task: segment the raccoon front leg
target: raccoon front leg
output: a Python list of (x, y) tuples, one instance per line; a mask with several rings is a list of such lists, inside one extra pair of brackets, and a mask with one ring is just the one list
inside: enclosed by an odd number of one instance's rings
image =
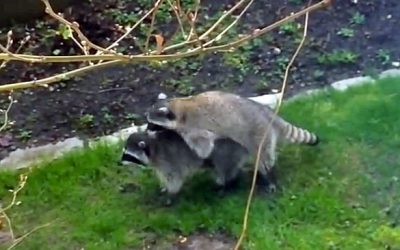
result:
[(159, 179), (162, 189), (161, 188), (162, 192), (164, 188), (164, 192), (165, 194), (163, 199), (164, 201), (163, 202), (165, 206), (171, 206), (176, 200), (179, 193), (184, 182), (183, 177), (179, 176), (172, 175), (157, 171), (157, 175)]
[(191, 130), (181, 130), (179, 131), (186, 143), (200, 158), (205, 159), (209, 157), (214, 149), (214, 143), (217, 138), (217, 135), (207, 130), (203, 130), (193, 129)]

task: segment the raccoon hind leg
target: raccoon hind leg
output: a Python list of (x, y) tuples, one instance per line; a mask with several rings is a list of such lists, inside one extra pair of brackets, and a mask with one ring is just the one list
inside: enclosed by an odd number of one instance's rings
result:
[(274, 169), (275, 169), (276, 157), (276, 137), (272, 137), (269, 142), (267, 141), (264, 146), (264, 149), (261, 155), (260, 159), (259, 168), (258, 170), (260, 175), (257, 179), (259, 185), (262, 186), (265, 191), (269, 193), (273, 193), (276, 192), (277, 188), (276, 177)]

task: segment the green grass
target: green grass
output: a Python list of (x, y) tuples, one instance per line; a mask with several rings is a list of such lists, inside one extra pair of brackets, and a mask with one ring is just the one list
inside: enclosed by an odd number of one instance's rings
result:
[[(248, 249), (383, 249), (400, 249), (400, 228), (393, 225), (400, 222), (400, 107), (400, 79), (385, 79), (380, 84), (353, 88), (344, 93), (327, 92), (289, 102), (283, 107), (283, 115), (287, 120), (316, 132), (321, 136), (321, 144), (317, 147), (293, 145), (285, 146), (280, 152), (277, 170), (281, 186), (283, 190), (270, 197), (257, 194), (253, 203), (249, 223), (249, 231), (245, 244)], [(33, 170), (24, 189), (18, 199), (23, 203), (9, 211), (18, 235), (23, 234), (35, 226), (58, 219), (53, 225), (35, 232), (15, 249), (140, 249), (145, 240), (152, 239), (165, 242), (175, 238), (180, 234), (189, 234), (200, 229), (216, 232), (222, 230), (235, 238), (240, 232), (243, 213), (248, 190), (248, 180), (242, 182), (242, 189), (224, 198), (218, 198), (212, 194), (210, 182), (206, 175), (191, 182), (182, 194), (181, 202), (170, 208), (161, 207), (157, 200), (157, 182), (151, 171), (117, 166), (119, 148), (101, 146), (93, 150), (74, 153), (64, 158)], [(0, 197), (9, 197), (8, 189), (17, 183), (16, 173), (0, 173)], [(118, 185), (132, 181), (140, 187), (135, 193), (119, 193)]]

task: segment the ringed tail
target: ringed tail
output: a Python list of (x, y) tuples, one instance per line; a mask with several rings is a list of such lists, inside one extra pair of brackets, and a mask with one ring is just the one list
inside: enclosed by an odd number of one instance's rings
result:
[(287, 123), (284, 134), (287, 139), (293, 143), (299, 143), (311, 145), (317, 145), (320, 141), (318, 136), (317, 135), (306, 130), (295, 126), (289, 123)]

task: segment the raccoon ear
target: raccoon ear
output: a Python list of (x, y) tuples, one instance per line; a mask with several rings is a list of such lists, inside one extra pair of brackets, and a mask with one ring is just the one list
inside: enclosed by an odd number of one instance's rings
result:
[(146, 143), (144, 141), (140, 141), (138, 144), (139, 147), (143, 149), (144, 148), (146, 147)]
[(162, 107), (158, 109), (162, 114), (168, 114), (169, 112), (168, 108), (166, 107)]

